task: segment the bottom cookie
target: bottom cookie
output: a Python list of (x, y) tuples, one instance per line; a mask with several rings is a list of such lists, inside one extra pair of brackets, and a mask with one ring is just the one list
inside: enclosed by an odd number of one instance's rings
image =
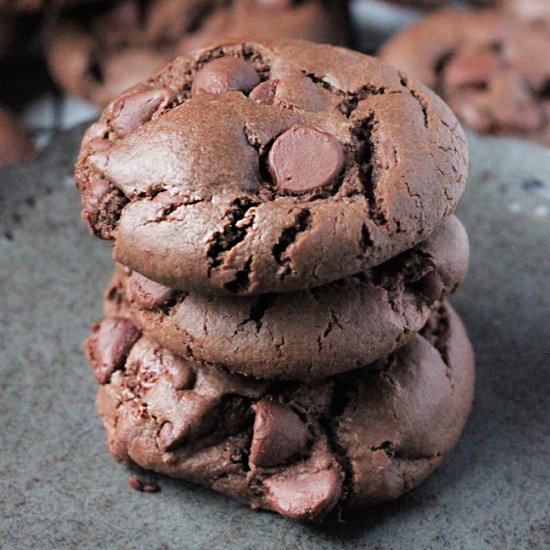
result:
[(107, 431), (109, 448), (115, 460), (204, 485), (227, 494), (253, 508), (267, 509), (300, 521), (320, 521), (345, 509), (377, 504), (398, 497), (418, 485), (441, 463), (458, 439), (470, 411), (474, 384), (473, 352), (462, 323), (450, 306), (444, 304), (432, 317), (422, 332), (384, 361), (379, 362), (376, 369), (361, 369), (308, 384), (299, 382), (267, 382), (227, 373), (215, 368), (191, 364), (143, 336), (128, 319), (112, 317), (95, 325), (84, 347), (101, 386), (97, 398), (98, 411)]

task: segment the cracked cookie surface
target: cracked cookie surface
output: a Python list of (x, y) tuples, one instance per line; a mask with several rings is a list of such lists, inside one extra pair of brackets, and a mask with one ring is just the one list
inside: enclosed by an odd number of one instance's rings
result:
[(532, 1), (510, 3), (502, 9), (475, 11), (464, 11), (457, 9), (442, 10), (409, 27), (388, 42), (379, 53), (382, 58), (433, 89), (447, 101), (460, 120), (479, 133), (503, 136), (520, 137), (550, 146), (550, 62), (546, 53), (550, 47), (550, 18), (541, 7), (545, 2)]
[[(463, 132), (448, 107), (430, 91), (376, 59), (342, 48), (292, 41), (268, 43), (230, 43), (179, 58), (147, 82), (132, 89), (105, 109), (101, 118), (85, 135), (76, 171), (76, 180), (83, 199), (83, 217), (96, 235), (114, 240), (113, 259), (150, 279), (180, 290), (211, 294), (256, 294), (313, 288), (359, 272), (383, 262), (425, 239), (452, 213), (464, 189), (467, 170), (467, 147)], [(291, 146), (299, 135), (300, 148)]]
[(259, 37), (270, 39), (302, 39), (331, 44), (344, 44), (349, 34), (346, 4), (340, 0), (280, 0), (273, 2), (258, 0), (127, 0), (101, 10), (96, 7), (86, 12), (65, 15), (53, 33), (48, 52), (49, 63), (55, 77), (64, 89), (103, 106), (133, 85), (153, 74), (176, 56), (207, 45), (222, 38), (245, 37), (253, 39)]
[(443, 297), (452, 293), (464, 279), (468, 265), (469, 249), (466, 231), (456, 217), (452, 216), (425, 241), (387, 262), (360, 274), (314, 289), (276, 295), (272, 294), (246, 297), (217, 296), (211, 297), (176, 291), (147, 279), (120, 266), (105, 294), (105, 315), (129, 317), (150, 337), (169, 349), (193, 361), (220, 364), (229, 370), (264, 379), (309, 380), (329, 376), (373, 363), (407, 342), (424, 325), (433, 309)]
[[(112, 318), (96, 325), (85, 346), (93, 368), (99, 368), (102, 383), (97, 398), (98, 411), (107, 431), (109, 449), (117, 462), (135, 465), (204, 485), (227, 494), (251, 507), (271, 510), (300, 521), (319, 521), (341, 510), (378, 503), (397, 498), (423, 481), (443, 460), (457, 440), (466, 421), (472, 402), (474, 379), (473, 351), (460, 319), (448, 305), (442, 305), (423, 330), (406, 345), (379, 363), (376, 370), (361, 369), (312, 383), (268, 383), (188, 362), (143, 336), (136, 336), (127, 320)], [(122, 345), (104, 340), (114, 325), (120, 325), (117, 333)], [(125, 350), (123, 355), (117, 353), (114, 362), (112, 349)], [(113, 366), (106, 377), (105, 363)]]

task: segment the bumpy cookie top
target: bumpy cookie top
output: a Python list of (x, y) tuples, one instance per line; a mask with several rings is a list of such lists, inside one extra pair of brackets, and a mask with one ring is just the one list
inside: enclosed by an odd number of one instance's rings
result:
[(305, 39), (317, 42), (343, 44), (348, 37), (346, 3), (339, 0), (124, 0), (102, 10), (95, 6), (87, 13), (68, 14), (62, 18), (52, 34), (48, 56), (49, 64), (58, 82), (66, 89), (103, 106), (132, 85), (148, 77), (178, 55), (207, 45), (222, 38), (259, 37), (271, 39)]
[(107, 430), (109, 447), (116, 461), (137, 464), (145, 468), (204, 484), (256, 508), (265, 508), (297, 520), (318, 522), (334, 510), (375, 504), (398, 497), (424, 480), (450, 450), (461, 432), (471, 406), (474, 373), (472, 351), (461, 322), (451, 308), (442, 307), (425, 330), (372, 371), (361, 370), (308, 384), (271, 384), (190, 363), (138, 333), (127, 319), (109, 318), (96, 325), (85, 347), (101, 387), (97, 400), (98, 410)]
[(466, 140), (452, 112), (435, 94), (376, 59), (341, 48), (295, 41), (270, 43), (228, 43), (177, 59), (160, 73), (126, 93), (106, 108), (99, 122), (87, 131), (76, 170), (76, 182), (82, 193), (85, 220), (96, 235), (115, 240), (114, 259), (157, 282), (175, 288), (206, 293), (249, 294), (286, 291), (319, 286), (374, 266), (425, 239), (454, 209), (464, 189), (467, 169)]
[[(550, 47), (550, 19), (542, 17), (537, 10), (541, 3), (533, 0), (530, 4), (510, 3), (506, 10), (487, 10), (480, 12), (444, 10), (411, 26), (383, 47), (381, 57), (432, 88), (446, 100), (460, 119), (480, 133), (525, 137), (544, 144), (550, 144), (550, 126), (548, 119), (550, 112), (550, 61), (546, 53)], [(517, 17), (509, 16), (512, 9), (517, 10)]]

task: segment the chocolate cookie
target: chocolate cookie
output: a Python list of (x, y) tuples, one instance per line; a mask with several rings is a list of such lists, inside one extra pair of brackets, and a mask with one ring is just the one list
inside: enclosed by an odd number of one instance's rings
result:
[(433, 93), (374, 58), (341, 48), (291, 41), (270, 44), (230, 43), (177, 59), (159, 74), (114, 101), (85, 135), (76, 171), (76, 180), (82, 194), (85, 220), (96, 235), (115, 240), (113, 259), (155, 281), (180, 290), (211, 294), (253, 294), (287, 291), (315, 287), (346, 277), (378, 264), (424, 240), (453, 211), (463, 191), (467, 169), (467, 149), (463, 132), (447, 106)]
[[(135, 337), (131, 323), (124, 319), (108, 319), (97, 326), (86, 347), (102, 382), (97, 399), (98, 411), (108, 433), (108, 444), (114, 459), (121, 463), (135, 463), (147, 469), (199, 483), (220, 491), (254, 508), (268, 509), (300, 521), (319, 521), (342, 510), (394, 500), (420, 483), (442, 462), (460, 436), (471, 406), (474, 380), (473, 352), (461, 321), (450, 307), (444, 305), (422, 332), (373, 370), (362, 369), (313, 383), (270, 384), (190, 363), (144, 337)], [(122, 336), (123, 344), (105, 341), (107, 362), (114, 366), (111, 350), (125, 348), (125, 354), (116, 354), (116, 365), (105, 379), (103, 353), (97, 346), (101, 332)], [(125, 331), (111, 332), (113, 323), (127, 323)], [(130, 350), (126, 343), (134, 341)]]
[(434, 307), (442, 297), (454, 291), (466, 275), (469, 252), (467, 235), (461, 223), (453, 215), (424, 242), (381, 265), (363, 273), (315, 289), (284, 294), (249, 297), (208, 297), (174, 291), (120, 267), (105, 295), (105, 315), (130, 317), (149, 336), (167, 348), (194, 361), (222, 364), (228, 369), (259, 378), (307, 380), (329, 376), (372, 363), (406, 343), (425, 323)]
[(81, 14), (72, 19), (68, 14), (52, 35), (48, 58), (53, 75), (64, 89), (103, 106), (130, 86), (147, 78), (176, 56), (206, 45), (221, 38), (306, 39), (311, 41), (341, 44), (347, 41), (348, 33), (346, 3), (339, 0), (127, 0), (99, 13), (97, 7), (85, 17)]
[(15, 117), (4, 108), (0, 107), (0, 167), (19, 162), (29, 157), (34, 152), (34, 146), (32, 138), (26, 131)]
[(546, 53), (550, 47), (550, 25), (542, 20), (510, 17), (504, 10), (487, 10), (479, 12), (452, 10), (444, 10), (412, 25), (385, 45), (381, 52), (381, 57), (432, 88), (446, 100), (460, 119), (476, 131), (485, 134), (522, 137), (550, 146), (550, 61)]

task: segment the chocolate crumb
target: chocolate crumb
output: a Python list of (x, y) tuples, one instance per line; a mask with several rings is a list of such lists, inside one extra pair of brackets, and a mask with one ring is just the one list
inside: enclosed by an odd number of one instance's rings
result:
[(158, 484), (155, 480), (145, 480), (141, 479), (135, 474), (129, 477), (128, 481), (128, 485), (133, 489), (137, 491), (142, 492), (152, 493), (160, 491), (160, 488)]

